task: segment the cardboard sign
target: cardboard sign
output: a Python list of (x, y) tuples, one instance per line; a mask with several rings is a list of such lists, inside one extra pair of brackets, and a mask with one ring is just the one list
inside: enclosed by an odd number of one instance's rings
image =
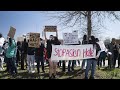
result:
[(29, 41), (28, 46), (31, 47), (39, 48), (40, 44), (40, 33), (30, 33), (29, 36)]
[(57, 26), (45, 26), (44, 32), (57, 32)]
[(92, 44), (87, 44), (89, 45), (52, 45), (52, 51), (51, 60), (77, 60), (84, 59), (95, 58), (96, 56), (96, 49), (94, 49)]
[(14, 38), (14, 37), (16, 30), (14, 27), (10, 27), (10, 30), (7, 36), (11, 37), (9, 38)]
[(71, 33), (63, 33), (63, 42), (65, 45), (74, 44), (79, 44), (78, 40), (79, 42), (78, 35), (78, 31), (74, 31)]
[(47, 41), (46, 32), (56, 32), (56, 37), (58, 37), (57, 26), (45, 26), (44, 33), (45, 39), (45, 43)]
[(120, 44), (120, 39), (116, 39), (116, 43), (119, 44)]

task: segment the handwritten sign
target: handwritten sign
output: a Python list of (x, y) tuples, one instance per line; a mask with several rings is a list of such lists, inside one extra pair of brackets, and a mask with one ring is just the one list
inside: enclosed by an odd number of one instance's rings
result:
[(47, 41), (46, 34), (46, 32), (56, 32), (56, 37), (58, 37), (57, 26), (45, 26), (44, 33), (45, 39), (45, 43)]
[(16, 30), (14, 27), (10, 27), (10, 30), (8, 34), (9, 37), (14, 38), (14, 37)]
[(74, 31), (71, 33), (63, 33), (63, 42), (65, 45), (74, 44), (79, 44), (78, 40), (79, 42), (78, 37), (78, 31)]
[(45, 26), (44, 32), (57, 32), (57, 26)]
[(84, 59), (95, 58), (96, 54), (96, 50), (94, 48), (93, 50), (93, 45), (89, 44), (87, 45), (52, 45), (52, 51), (51, 60), (77, 60)]
[(38, 48), (40, 45), (40, 33), (30, 33), (29, 36), (29, 41), (28, 46), (30, 47), (34, 47)]

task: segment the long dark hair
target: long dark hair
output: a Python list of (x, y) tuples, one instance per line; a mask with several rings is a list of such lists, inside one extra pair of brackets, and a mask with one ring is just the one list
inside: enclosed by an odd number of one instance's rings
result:
[(60, 42), (56, 36), (54, 38), (54, 43), (60, 44)]
[(93, 44), (93, 48), (95, 46), (96, 42), (96, 38), (93, 36), (91, 36), (91, 44)]

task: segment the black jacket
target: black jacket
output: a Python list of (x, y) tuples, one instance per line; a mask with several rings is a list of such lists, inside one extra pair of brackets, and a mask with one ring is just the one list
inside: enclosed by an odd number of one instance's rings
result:
[(27, 54), (28, 44), (27, 42), (23, 42), (22, 45), (22, 52), (25, 54)]
[(35, 50), (36, 49), (32, 47), (28, 47), (27, 50), (27, 54), (30, 55), (34, 55)]
[(39, 48), (35, 48), (35, 56), (38, 56), (43, 57), (44, 53), (44, 47), (45, 49), (44, 44), (41, 44)]

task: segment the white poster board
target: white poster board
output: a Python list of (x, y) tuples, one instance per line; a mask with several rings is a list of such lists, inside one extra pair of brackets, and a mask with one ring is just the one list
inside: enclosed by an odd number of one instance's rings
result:
[(87, 44), (89, 45), (52, 45), (52, 51), (51, 60), (77, 60), (84, 59), (95, 58), (96, 56), (96, 49), (93, 49), (93, 45), (91, 44)]
[(71, 33), (63, 33), (63, 42), (65, 45), (74, 44), (79, 44), (78, 33), (78, 31), (74, 31)]

